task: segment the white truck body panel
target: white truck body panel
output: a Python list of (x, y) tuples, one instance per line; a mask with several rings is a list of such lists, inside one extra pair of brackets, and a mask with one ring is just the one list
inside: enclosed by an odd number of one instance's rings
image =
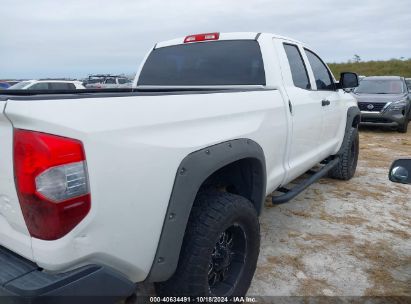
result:
[[(294, 87), (282, 42), (287, 41), (298, 45), (302, 52), (304, 46), (293, 40), (270, 34), (262, 34), (258, 37), (265, 68), (266, 86), (253, 86), (264, 90), (236, 92), (218, 92), (202, 94), (189, 94), (149, 96), (129, 96), (102, 98), (98, 97), (80, 99), (8, 100), (5, 115), (0, 117), (0, 145), (2, 149), (0, 164), (0, 245), (28, 258), (47, 271), (60, 272), (92, 263), (101, 263), (115, 268), (135, 282), (143, 281), (150, 271), (157, 248), (177, 169), (182, 160), (189, 154), (200, 149), (232, 139), (245, 138), (251, 139), (261, 146), (265, 154), (267, 177), (266, 195), (291, 181), (328, 156), (337, 152), (343, 140), (347, 109), (356, 104), (354, 98), (340, 90), (332, 92), (299, 89)], [(67, 235), (55, 241), (46, 241), (30, 238), (19, 207), (13, 178), (12, 135), (13, 128), (20, 128), (53, 134), (81, 140), (84, 146), (90, 183), (91, 210), (87, 217)], [(220, 35), (220, 40), (255, 39), (257, 33), (229, 33)], [(183, 43), (184, 37), (156, 44), (157, 48)], [(328, 98), (334, 106), (326, 109), (320, 105), (323, 98)], [(250, 86), (231, 86), (248, 90)], [(289, 110), (289, 99), (293, 106), (293, 114)], [(134, 82), (135, 87), (141, 70), (141, 66)]]
[(56, 271), (93, 262), (103, 262), (118, 269), (137, 281), (143, 280), (149, 271), (153, 260), (177, 169), (183, 158), (190, 153), (209, 145), (236, 138), (245, 137), (255, 140), (267, 151), (272, 151), (266, 156), (269, 185), (279, 185), (284, 176), (283, 160), (286, 144), (284, 105), (278, 90), (243, 93), (222, 93), (197, 95), (193, 101), (193, 95), (179, 95), (144, 97), (96, 98), (79, 100), (19, 101), (9, 103), (7, 113), (15, 128), (28, 129), (79, 139), (84, 145), (89, 173), (92, 202), (91, 212), (84, 221), (65, 237), (52, 242), (32, 239), (34, 261), (47, 270)]
[(0, 101), (1, 114), (0, 115), (0, 143), (1, 147), (0, 168), (0, 244), (17, 252), (26, 258), (33, 259), (31, 247), (31, 238), (27, 229), (22, 213), (17, 195), (14, 179), (13, 158), (13, 129), (11, 124), (3, 112), (6, 105), (6, 101)]

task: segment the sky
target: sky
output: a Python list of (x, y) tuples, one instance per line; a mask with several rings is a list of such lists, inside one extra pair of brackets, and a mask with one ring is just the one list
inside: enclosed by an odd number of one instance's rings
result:
[(403, 57), (411, 58), (411, 0), (386, 1), (382, 0), (349, 0), (337, 1), (315, 0), (307, 1), (287, 0), (209, 0), (205, 1), (183, 0), (168, 1), (164, 0), (60, 0), (1, 0), (0, 17), (0, 78), (84, 77), (93, 73), (117, 73), (134, 74), (145, 55), (156, 42), (184, 36), (195, 33), (244, 31), (259, 32), (269, 32), (291, 37), (310, 45), (327, 62), (345, 62), (357, 54), (364, 60), (384, 60)]

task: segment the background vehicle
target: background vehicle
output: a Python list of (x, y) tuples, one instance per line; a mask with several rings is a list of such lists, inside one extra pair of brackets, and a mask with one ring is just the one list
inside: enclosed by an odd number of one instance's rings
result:
[(407, 132), (408, 124), (410, 118), (411, 100), (404, 78), (395, 76), (375, 76), (364, 78), (359, 85), (354, 91), (355, 96), (358, 101), (358, 105), (361, 111), (361, 123), (367, 124), (368, 123), (378, 123), (398, 127), (398, 131), (403, 133)]
[(49, 80), (29, 80), (20, 82), (8, 88), (10, 90), (72, 90), (85, 89), (85, 88), (80, 81), (58, 80), (53, 80), (47, 79)]
[[(157, 43), (137, 73), (133, 88), (113, 92), (56, 94), (46, 91), (34, 96), (25, 91), (9, 91), (8, 95), (0, 95), (1, 117), (0, 144), (3, 156), (0, 160), (0, 245), (6, 248), (0, 252), (0, 291), (22, 295), (126, 295), (134, 291), (134, 282), (155, 282), (159, 295), (191, 295), (233, 296), (246, 294), (256, 268), (260, 240), (258, 215), (262, 212), (265, 196), (276, 190), (284, 193), (272, 198), (275, 205), (286, 202), (324, 175), (343, 180), (349, 180), (355, 173), (359, 150), (358, 127), (360, 115), (355, 99), (342, 89), (359, 85), (356, 73), (342, 73), (338, 87), (327, 66), (309, 47), (295, 40), (271, 34), (251, 33), (208, 33)], [(308, 171), (312, 174), (290, 190), (286, 185)]]
[(120, 76), (112, 75), (106, 74), (108, 75), (92, 75), (86, 80), (84, 82), (85, 87), (90, 89), (95, 88), (107, 89), (118, 88), (131, 88), (132, 82), (131, 80), (124, 76)]
[(411, 78), (407, 78), (405, 79), (408, 89), (408, 91), (411, 92)]
[(0, 80), (0, 89), (6, 89), (15, 84), (21, 81), (13, 80)]
[(10, 87), (10, 84), (6, 82), (0, 81), (0, 90), (2, 90), (6, 89)]
[(4, 81), (6, 82), (11, 86), (20, 82), (22, 81), (20, 80), (6, 80), (8, 81)]

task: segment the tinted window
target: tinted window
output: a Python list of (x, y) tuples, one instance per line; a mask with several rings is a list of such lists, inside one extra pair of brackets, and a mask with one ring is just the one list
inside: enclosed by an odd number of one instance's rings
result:
[(116, 84), (116, 82), (115, 78), (107, 78), (105, 82), (107, 84)]
[(191, 86), (202, 85), (265, 85), (265, 78), (264, 67), (261, 52), (257, 41), (251, 40), (238, 40), (234, 41), (223, 41), (196, 43), (166, 47), (153, 50), (146, 62), (139, 77), (139, 85)]
[(295, 86), (304, 89), (310, 89), (310, 85), (309, 80), (305, 66), (302, 58), (297, 46), (288, 44), (284, 44), (284, 48), (287, 55), (288, 60), (290, 67), (293, 80)]
[(118, 80), (119, 84), (125, 84), (130, 82), (130, 80), (128, 79), (123, 78), (119, 78)]
[(401, 80), (393, 79), (390, 80), (386, 79), (363, 79), (360, 83), (358, 87), (354, 91), (355, 93), (382, 94), (398, 94), (403, 93), (406, 91)]
[(33, 85), (26, 89), (31, 90), (48, 90), (49, 88), (48, 83), (42, 82), (44, 83), (37, 83)]
[(70, 90), (71, 88), (68, 83), (50, 83), (50, 89), (53, 90)]
[(309, 50), (305, 50), (305, 51), (314, 74), (317, 90), (334, 90), (334, 84), (332, 78), (331, 78), (327, 68), (320, 58)]

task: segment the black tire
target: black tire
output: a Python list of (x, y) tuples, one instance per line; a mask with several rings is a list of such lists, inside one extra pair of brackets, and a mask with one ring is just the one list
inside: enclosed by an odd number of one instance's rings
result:
[(338, 156), (340, 156), (340, 160), (338, 164), (329, 172), (329, 177), (336, 179), (343, 180), (347, 180), (351, 179), (354, 175), (356, 170), (358, 160), (359, 148), (359, 137), (357, 128), (351, 128), (347, 136), (348, 136), (347, 141), (344, 147), (342, 153)]
[(408, 120), (406, 120), (403, 124), (399, 125), (397, 130), (399, 131), (397, 132), (403, 133), (407, 133), (408, 125)]
[(245, 295), (250, 285), (254, 274), (259, 253), (260, 241), (259, 221), (257, 213), (251, 202), (244, 197), (224, 192), (211, 191), (198, 194), (189, 219), (177, 269), (175, 273), (168, 281), (156, 284), (156, 291), (159, 296), (217, 296), (228, 297)]

